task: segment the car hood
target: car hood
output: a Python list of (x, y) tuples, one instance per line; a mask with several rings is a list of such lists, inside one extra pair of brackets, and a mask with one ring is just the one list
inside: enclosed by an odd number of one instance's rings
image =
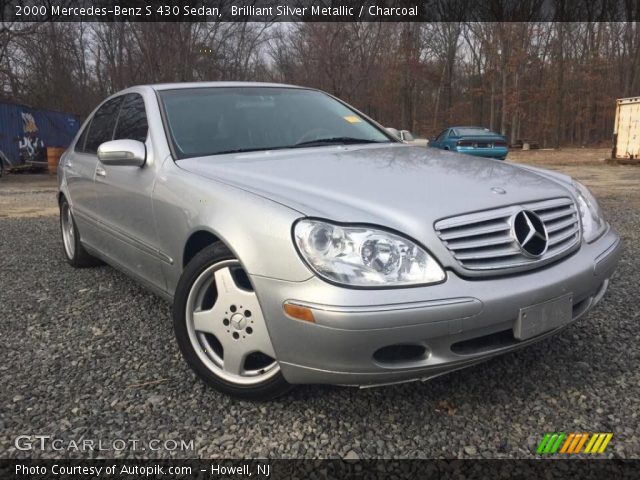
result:
[(554, 179), (531, 170), (497, 160), (476, 158), (445, 151), (414, 147), (403, 144), (336, 146), (202, 157), (178, 160), (178, 166), (190, 172), (247, 190), (292, 208), (307, 216), (320, 217), (340, 222), (353, 222), (379, 224), (409, 233), (415, 226), (433, 222), (447, 216), (568, 195), (567, 189)]

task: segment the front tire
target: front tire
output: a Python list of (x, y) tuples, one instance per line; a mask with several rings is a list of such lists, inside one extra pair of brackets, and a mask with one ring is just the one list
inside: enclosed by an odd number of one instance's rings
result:
[(284, 394), (291, 388), (282, 375), (273, 349), (259, 302), (246, 273), (239, 262), (224, 244), (217, 242), (203, 249), (187, 265), (179, 281), (174, 298), (173, 313), (174, 329), (178, 344), (184, 358), (193, 371), (207, 384), (224, 393), (239, 398), (253, 400), (268, 400)]
[(81, 242), (79, 233), (69, 204), (65, 197), (60, 202), (60, 222), (63, 245), (63, 250), (66, 258), (69, 264), (76, 268), (84, 268), (99, 265), (101, 262), (86, 251)]

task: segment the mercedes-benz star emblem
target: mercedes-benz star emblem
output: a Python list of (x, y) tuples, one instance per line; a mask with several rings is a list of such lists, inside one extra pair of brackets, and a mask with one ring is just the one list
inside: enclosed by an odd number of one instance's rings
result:
[(511, 222), (512, 226), (512, 234), (522, 253), (531, 258), (539, 258), (546, 252), (548, 245), (548, 234), (544, 224), (538, 215), (528, 210), (521, 210), (512, 216)]

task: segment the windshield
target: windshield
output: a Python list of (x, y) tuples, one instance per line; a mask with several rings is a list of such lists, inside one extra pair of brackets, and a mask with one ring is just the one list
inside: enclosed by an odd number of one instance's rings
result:
[(498, 135), (488, 129), (476, 127), (460, 127), (454, 129), (455, 135), (458, 136), (493, 136)]
[(178, 159), (183, 158), (228, 153), (341, 144), (379, 143), (392, 141), (389, 137), (351, 109), (327, 95), (317, 91), (301, 89), (268, 87), (215, 87), (168, 90), (159, 92), (164, 108), (169, 133)]

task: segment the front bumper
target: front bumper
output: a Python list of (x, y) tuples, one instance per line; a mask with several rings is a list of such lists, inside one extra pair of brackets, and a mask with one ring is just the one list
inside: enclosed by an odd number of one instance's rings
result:
[[(533, 343), (562, 330), (567, 324), (524, 341), (518, 341), (511, 334), (521, 308), (571, 294), (573, 299), (573, 321), (586, 313), (602, 297), (621, 254), (621, 242), (616, 232), (610, 228), (603, 236), (592, 244), (583, 244), (577, 252), (547, 267), (521, 274), (496, 278), (468, 280), (448, 271), (447, 281), (441, 284), (423, 287), (370, 290), (344, 288), (328, 284), (316, 277), (303, 282), (289, 282), (258, 276), (251, 276), (267, 322), (272, 343), (284, 376), (291, 383), (321, 383), (365, 386), (429, 378), (473, 364), (499, 354)], [(287, 301), (306, 306), (313, 310), (316, 322), (312, 323), (291, 319), (283, 313), (283, 303)], [(380, 352), (416, 351), (424, 348), (424, 354), (415, 356), (393, 355), (392, 361)], [(398, 351), (396, 345), (413, 346)]]

